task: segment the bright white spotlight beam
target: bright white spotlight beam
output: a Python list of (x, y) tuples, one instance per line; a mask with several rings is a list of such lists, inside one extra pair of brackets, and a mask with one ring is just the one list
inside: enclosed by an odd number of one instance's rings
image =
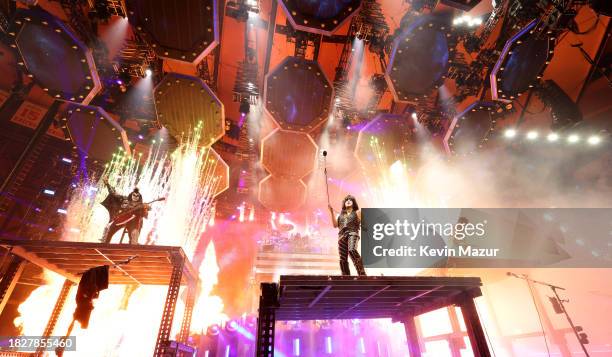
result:
[(516, 135), (517, 134), (515, 129), (506, 129), (504, 133), (504, 137), (505, 137), (510, 139), (515, 137)]
[(601, 138), (599, 136), (593, 135), (588, 138), (588, 143), (591, 145), (597, 145), (601, 142)]

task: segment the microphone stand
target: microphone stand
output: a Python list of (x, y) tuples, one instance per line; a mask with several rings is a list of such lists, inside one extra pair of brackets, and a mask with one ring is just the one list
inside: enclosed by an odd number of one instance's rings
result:
[(330, 203), (329, 193), (328, 180), (327, 172), (326, 161), (327, 151), (323, 151), (324, 170), (327, 197), (328, 205), (329, 207)]
[(567, 311), (563, 303), (563, 301), (558, 294), (557, 290), (566, 290), (565, 288), (554, 285), (549, 283), (531, 279), (525, 274), (517, 274), (509, 272), (508, 271), (507, 275), (517, 278), (525, 280), (525, 281), (549, 287), (553, 292), (561, 310), (564, 314), (581, 346), (583, 351), (587, 357), (590, 357), (585, 345), (579, 335), (579, 332), (574, 324)]

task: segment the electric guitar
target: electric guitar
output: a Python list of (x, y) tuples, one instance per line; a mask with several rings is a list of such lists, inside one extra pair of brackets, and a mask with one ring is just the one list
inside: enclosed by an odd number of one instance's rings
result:
[(145, 206), (155, 202), (163, 201), (167, 198), (161, 197), (149, 202), (143, 203), (129, 209), (121, 212), (116, 215), (110, 222), (118, 226), (123, 225), (129, 222), (138, 216), (134, 213), (137, 211), (144, 208)]

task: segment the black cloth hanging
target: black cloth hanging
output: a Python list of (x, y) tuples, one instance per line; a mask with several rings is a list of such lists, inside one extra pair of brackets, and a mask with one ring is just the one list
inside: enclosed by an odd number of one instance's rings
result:
[(82, 328), (85, 329), (88, 327), (90, 316), (93, 309), (93, 299), (95, 299), (99, 296), (99, 292), (108, 288), (109, 278), (109, 266), (105, 265), (92, 268), (83, 273), (79, 283), (76, 298), (77, 307), (76, 308), (73, 315), (74, 319), (79, 322)]

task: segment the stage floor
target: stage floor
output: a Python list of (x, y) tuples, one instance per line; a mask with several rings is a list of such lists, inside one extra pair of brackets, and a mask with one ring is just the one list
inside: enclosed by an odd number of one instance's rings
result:
[(416, 315), (454, 304), (467, 298), (473, 298), (481, 295), (481, 279), (476, 277), (404, 277), (380, 276), (357, 277), (353, 276), (302, 276), (282, 275), (278, 284), (278, 298), (276, 306), (265, 306), (274, 310), (276, 321), (289, 320), (365, 319), (370, 318), (391, 318), (401, 321), (405, 315)]
[[(109, 284), (118, 284), (169, 285), (174, 265), (184, 263), (181, 284), (187, 284), (198, 279), (198, 275), (189, 261), (181, 247), (166, 246), (92, 243), (86, 242), (49, 241), (39, 240), (0, 240), (0, 245), (17, 255), (32, 263), (55, 272), (76, 283), (80, 281), (80, 274), (91, 268), (104, 265), (116, 266), (109, 270)], [(120, 264), (133, 257), (128, 264)]]

